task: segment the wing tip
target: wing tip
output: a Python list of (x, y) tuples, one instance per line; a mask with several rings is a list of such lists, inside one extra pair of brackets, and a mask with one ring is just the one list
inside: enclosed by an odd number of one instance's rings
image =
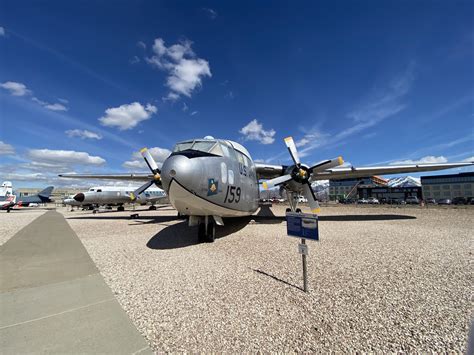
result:
[(145, 148), (140, 149), (140, 153), (143, 153), (147, 151), (148, 150), (147, 147), (143, 147)]

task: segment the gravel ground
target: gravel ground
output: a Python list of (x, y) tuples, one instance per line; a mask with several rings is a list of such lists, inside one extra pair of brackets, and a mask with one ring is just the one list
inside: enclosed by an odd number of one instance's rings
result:
[[(168, 207), (155, 211), (140, 211), (140, 220), (128, 219), (130, 212), (113, 212), (97, 214), (63, 211), (121, 304), (155, 351), (222, 352), (286, 351), (309, 352), (331, 351), (424, 352), (465, 352), (469, 323), (472, 313), (472, 274), (473, 209), (361, 208), (350, 207), (323, 208), (320, 223), (321, 242), (309, 242), (308, 268), (310, 293), (301, 292), (302, 280), (301, 256), (297, 252), (298, 240), (286, 236), (286, 224), (279, 219), (256, 219), (247, 225), (243, 220), (225, 221), (227, 226), (219, 229), (218, 234), (224, 235), (213, 244), (197, 244), (196, 229), (186, 227), (184, 222), (175, 219), (176, 211)], [(284, 216), (284, 206), (275, 206), (272, 211), (279, 216)]]
[(30, 223), (35, 219), (45, 213), (47, 210), (43, 208), (32, 208), (13, 209), (9, 214), (5, 211), (0, 211), (0, 245), (2, 245), (21, 229), (26, 226)]

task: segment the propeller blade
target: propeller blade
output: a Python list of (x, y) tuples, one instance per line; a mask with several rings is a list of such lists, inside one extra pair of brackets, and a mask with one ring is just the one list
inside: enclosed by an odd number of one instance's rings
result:
[(284, 139), (287, 147), (293, 160), (296, 165), (300, 165), (300, 161), (297, 150), (296, 146), (292, 137), (288, 137)]
[(333, 168), (342, 165), (344, 162), (343, 158), (339, 156), (339, 157), (333, 159), (327, 160), (322, 161), (311, 167), (310, 169), (312, 172), (312, 174), (315, 174), (331, 168)]
[(275, 186), (282, 184), (292, 179), (291, 175), (287, 174), (270, 180), (268, 180), (262, 183), (263, 188), (266, 190), (274, 187)]
[(129, 194), (132, 201), (135, 201), (139, 195), (145, 191), (147, 189), (153, 184), (156, 182), (154, 180), (150, 180), (150, 181), (141, 186), (133, 192)]
[(316, 214), (320, 212), (320, 207), (318, 202), (309, 182), (303, 184), (303, 191), (304, 195), (307, 199), (310, 206), (311, 211)]
[(160, 170), (154, 159), (148, 149), (146, 147), (142, 149), (141, 148), (140, 152), (151, 171), (155, 174), (160, 173)]

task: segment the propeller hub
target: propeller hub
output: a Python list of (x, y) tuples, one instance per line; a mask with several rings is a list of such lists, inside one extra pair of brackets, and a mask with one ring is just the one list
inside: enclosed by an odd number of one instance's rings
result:
[(310, 173), (309, 169), (306, 166), (302, 165), (298, 166), (295, 165), (291, 170), (291, 175), (294, 181), (295, 181), (302, 184), (308, 182), (310, 177)]

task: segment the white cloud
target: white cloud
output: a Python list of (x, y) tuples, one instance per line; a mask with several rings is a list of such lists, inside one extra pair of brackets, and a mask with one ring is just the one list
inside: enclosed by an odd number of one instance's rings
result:
[(213, 10), (215, 9), (209, 8), (204, 8), (202, 9), (210, 19), (214, 20), (218, 15), (217, 11)]
[(122, 165), (124, 168), (134, 170), (147, 168), (147, 165), (143, 159), (143, 161), (135, 160), (131, 160), (129, 161), (125, 161)]
[[(136, 152), (132, 154), (132, 159), (123, 163), (122, 166), (128, 169), (148, 169), (147, 165), (142, 156), (140, 152)], [(148, 149), (148, 150), (156, 162), (158, 166), (161, 166), (164, 161), (171, 153), (171, 151), (165, 148), (153, 147)]]
[(0, 26), (0, 36), (2, 37), (6, 35), (6, 33), (4, 27)]
[(143, 41), (138, 41), (137, 44), (137, 46), (143, 49), (146, 49), (147, 46), (146, 45)]
[(136, 64), (140, 62), (140, 58), (137, 56), (133, 56), (130, 60), (130, 64)]
[(44, 107), (50, 110), (55, 111), (66, 111), (69, 109), (62, 104), (58, 103), (53, 103), (55, 104), (48, 104), (44, 105)]
[(37, 103), (42, 106), (44, 106), (48, 104), (47, 102), (41, 100), (36, 97), (32, 97), (31, 100)]
[(112, 127), (116, 127), (120, 130), (126, 130), (131, 129), (138, 125), (142, 121), (150, 119), (152, 115), (157, 113), (157, 108), (149, 103), (145, 106), (137, 102), (133, 102), (135, 103), (121, 105), (121, 106), (113, 108), (108, 108), (105, 112), (105, 116), (98, 118), (102, 125)]
[(15, 151), (12, 145), (5, 143), (2, 141), (0, 141), (0, 155), (11, 155), (15, 154)]
[(16, 181), (42, 181), (47, 180), (47, 176), (45, 174), (41, 173), (37, 173), (23, 172), (25, 173), (20, 172), (16, 173), (14, 172), (12, 173), (6, 173), (3, 178), (3, 179)]
[(309, 142), (310, 144), (310, 139), (309, 139), (305, 136), (299, 140), (295, 142), (296, 147), (302, 147), (308, 144)]
[(42, 100), (41, 100), (36, 97), (32, 97), (31, 100), (44, 107), (52, 111), (68, 111), (68, 108), (62, 104), (58, 103), (51, 104)]
[(163, 100), (170, 100), (174, 101), (183, 95), (191, 98), (193, 91), (202, 86), (202, 79), (207, 76), (212, 77), (208, 61), (197, 57), (191, 48), (192, 42), (186, 41), (166, 47), (164, 40), (160, 38), (156, 38), (152, 47), (154, 55), (145, 60), (150, 64), (168, 73), (166, 85), (171, 91)]
[(274, 129), (266, 130), (263, 129), (263, 125), (259, 123), (256, 119), (254, 119), (241, 129), (239, 132), (244, 135), (246, 140), (253, 140), (258, 141), (262, 144), (271, 144), (275, 141), (274, 136), (276, 133)]
[(198, 111), (194, 111), (190, 113), (191, 116), (195, 116), (194, 115), (198, 114)]
[(176, 93), (190, 97), (192, 92), (196, 87), (200, 87), (202, 85), (202, 81), (201, 77), (207, 76), (211, 76), (209, 68), (208, 62), (202, 59), (182, 59), (173, 69), (167, 80), (167, 86)]
[(93, 165), (98, 166), (102, 165), (106, 163), (105, 159), (98, 156), (92, 156), (85, 152), (81, 152), (66, 150), (35, 149), (28, 150), (28, 157), (35, 162), (44, 163), (66, 165)]
[(471, 163), (469, 162), (474, 162), (474, 156), (472, 156), (467, 158), (463, 160), (462, 161), (462, 162), (466, 162)]
[(66, 99), (62, 98), (58, 98), (58, 101), (64, 104), (68, 104), (70, 102)]
[[(9, 91), (11, 95), (16, 96), (24, 96), (31, 95), (34, 93), (23, 84), (18, 82), (13, 82), (9, 81), (4, 83), (0, 84), (0, 88), (1, 87)], [(41, 100), (34, 96), (30, 98), (31, 100), (44, 107), (47, 109), (54, 111), (67, 111), (68, 109), (64, 104), (68, 103), (68, 101), (63, 99), (57, 99), (63, 104), (59, 103), (54, 103), (52, 104), (45, 101)]]
[(180, 96), (177, 94), (173, 92), (169, 92), (167, 96), (163, 97), (162, 98), (162, 99), (164, 102), (169, 101), (173, 102), (178, 100)]
[(184, 112), (188, 111), (189, 108), (188, 107), (186, 103), (183, 103), (182, 111)]
[(0, 87), (1, 87), (9, 91), (11, 95), (16, 96), (24, 96), (30, 93), (31, 91), (27, 89), (26, 85), (16, 82), (8, 81), (1, 84), (0, 83)]
[(416, 160), (410, 160), (412, 159), (397, 161), (391, 162), (390, 165), (396, 165), (415, 164), (424, 164), (441, 163), (445, 163), (449, 161), (443, 156), (426, 156)]
[(69, 137), (78, 137), (82, 139), (95, 139), (99, 140), (103, 138), (100, 134), (86, 130), (74, 129), (73, 130), (69, 130), (65, 131), (66, 135)]

